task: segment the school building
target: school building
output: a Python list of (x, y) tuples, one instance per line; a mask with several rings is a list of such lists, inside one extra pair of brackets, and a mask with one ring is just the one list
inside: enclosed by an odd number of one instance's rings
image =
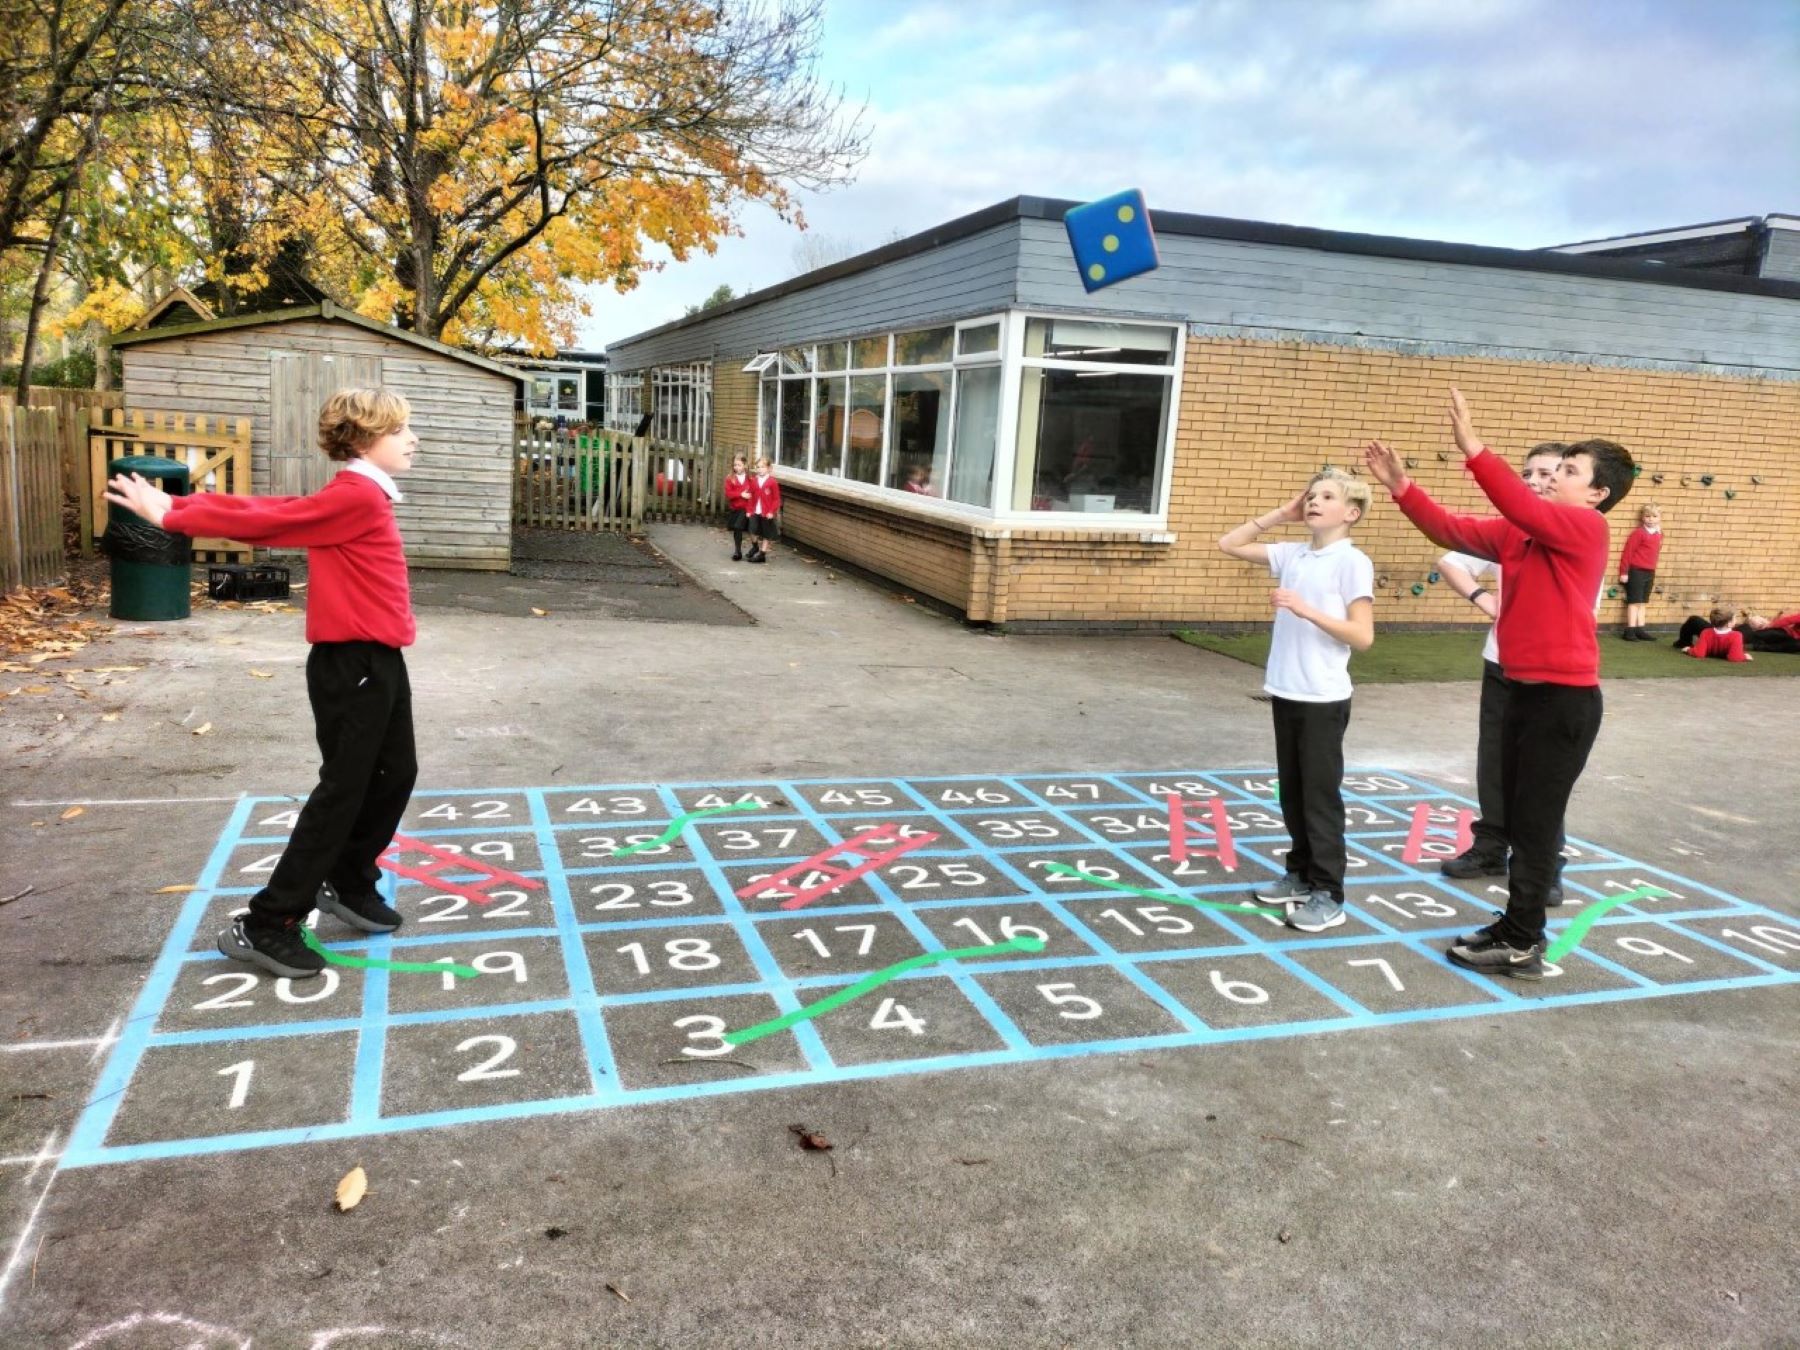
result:
[[(784, 530), (796, 540), (943, 603), (970, 620), (1021, 629), (1231, 626), (1267, 620), (1269, 578), (1217, 552), (1219, 534), (1290, 497), (1325, 462), (1352, 466), (1369, 436), (1396, 443), (1422, 483), (1455, 510), (1487, 510), (1451, 446), (1445, 413), (1449, 386), (1461, 386), (1491, 447), (1512, 458), (1537, 441), (1611, 437), (1630, 448), (1643, 470), (1629, 500), (1610, 516), (1617, 551), (1643, 502), (1661, 505), (1667, 534), (1651, 622), (1676, 622), (1703, 598), (1721, 597), (1772, 612), (1800, 605), (1800, 219), (1776, 216), (1542, 250), (1507, 250), (1153, 211), (1159, 268), (1091, 294), (1083, 289), (1062, 223), (1069, 202), (1024, 196), (609, 346), (608, 419), (618, 426), (649, 412), (664, 438), (771, 456), (784, 486)], [(1381, 624), (1466, 624), (1472, 613), (1434, 578), (1437, 550), (1409, 527), (1377, 486), (1375, 507), (1357, 538), (1376, 563)]]

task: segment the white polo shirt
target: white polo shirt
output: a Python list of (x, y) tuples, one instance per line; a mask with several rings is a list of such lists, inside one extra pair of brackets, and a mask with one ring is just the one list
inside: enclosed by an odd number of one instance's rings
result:
[[(1351, 698), (1353, 688), (1347, 669), (1351, 648), (1290, 611), (1276, 610), (1264, 688), (1272, 696), (1303, 702), (1335, 702)], [(1347, 619), (1349, 606), (1357, 599), (1372, 599), (1374, 578), (1371, 561), (1345, 537), (1319, 550), (1298, 542), (1268, 544), (1269, 570), (1281, 588), (1293, 590), (1309, 605), (1336, 619)]]
[[(1499, 589), (1501, 585), (1501, 569), (1498, 563), (1472, 555), (1453, 551), (1445, 554), (1442, 561), (1456, 564), (1466, 570), (1476, 580), (1490, 579), (1493, 584), (1491, 588), (1497, 606), (1499, 602)], [(1484, 661), (1499, 664), (1496, 623), (1490, 620), (1490, 626), (1484, 643), (1482, 654)]]

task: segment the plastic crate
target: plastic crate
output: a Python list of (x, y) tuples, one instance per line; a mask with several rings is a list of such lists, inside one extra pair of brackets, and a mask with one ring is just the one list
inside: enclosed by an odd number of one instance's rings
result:
[(270, 564), (228, 564), (208, 566), (208, 595), (215, 600), (260, 600), (287, 599), (291, 593), (289, 567)]

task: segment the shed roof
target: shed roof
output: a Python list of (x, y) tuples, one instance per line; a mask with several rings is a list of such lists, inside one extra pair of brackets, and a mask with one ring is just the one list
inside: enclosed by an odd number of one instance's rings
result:
[(466, 351), (348, 311), (327, 300), (315, 305), (285, 307), (280, 310), (210, 319), (202, 322), (179, 324), (112, 335), (107, 341), (112, 347), (126, 347), (234, 329), (267, 326), (307, 319), (347, 323), (396, 341), (406, 343), (522, 383), (527, 377), (521, 371)]

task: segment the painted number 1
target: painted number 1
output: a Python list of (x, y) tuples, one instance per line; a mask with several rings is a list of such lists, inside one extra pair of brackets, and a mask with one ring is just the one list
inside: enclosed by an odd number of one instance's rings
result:
[(235, 1078), (227, 1105), (227, 1109), (240, 1109), (245, 1103), (253, 1075), (255, 1064), (254, 1060), (245, 1060), (217, 1071), (217, 1076), (234, 1076)]

